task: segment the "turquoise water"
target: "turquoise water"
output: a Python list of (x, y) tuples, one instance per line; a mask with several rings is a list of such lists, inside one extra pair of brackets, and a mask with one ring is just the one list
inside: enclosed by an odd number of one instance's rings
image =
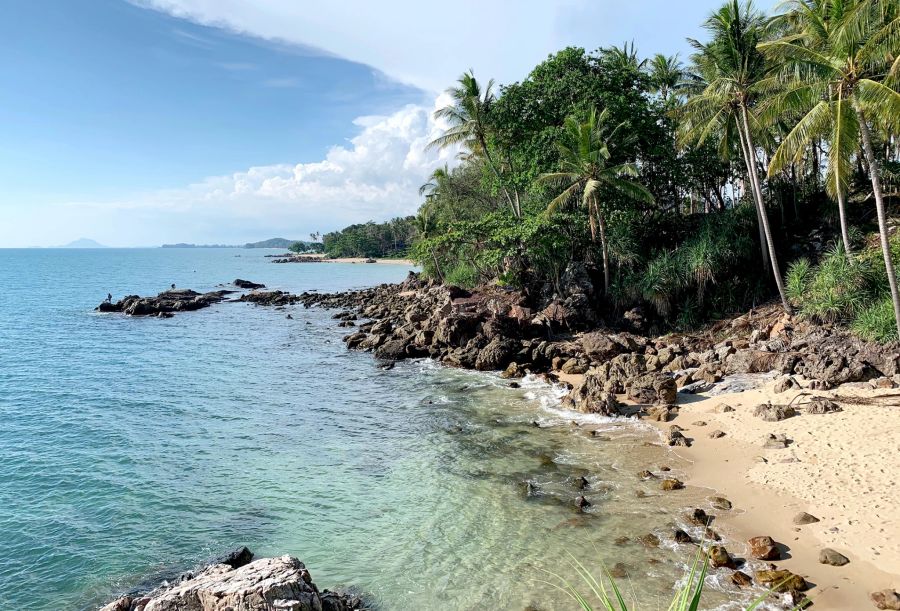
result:
[[(0, 610), (92, 609), (115, 594), (172, 571), (182, 570), (235, 545), (247, 545), (259, 555), (291, 553), (306, 562), (320, 587), (354, 586), (372, 594), (382, 609), (573, 609), (571, 601), (546, 584), (547, 570), (573, 577), (569, 553), (595, 567), (625, 561), (640, 599), (664, 602), (693, 550), (666, 544), (684, 506), (706, 502), (702, 491), (660, 495), (654, 482), (639, 482), (636, 471), (664, 462), (679, 467), (663, 449), (643, 445), (656, 435), (636, 425), (582, 418), (578, 427), (555, 406), (559, 391), (533, 380), (514, 391), (495, 375), (444, 369), (428, 361), (408, 362), (384, 372), (370, 355), (345, 351), (330, 312), (299, 307), (281, 311), (232, 302), (168, 319), (135, 319), (92, 312), (104, 295), (154, 294), (171, 284), (206, 291), (240, 277), (290, 291), (343, 289), (402, 279), (409, 270), (401, 265), (273, 264), (263, 257), (269, 250), (0, 250), (0, 539), (5, 553), (0, 568)], [(583, 474), (591, 481), (589, 514), (575, 513), (573, 480)], [(614, 539), (653, 531), (665, 541), (659, 550)], [(543, 494), (528, 498), (523, 481), (535, 481)], [(608, 441), (588, 434), (594, 429), (608, 429)]]

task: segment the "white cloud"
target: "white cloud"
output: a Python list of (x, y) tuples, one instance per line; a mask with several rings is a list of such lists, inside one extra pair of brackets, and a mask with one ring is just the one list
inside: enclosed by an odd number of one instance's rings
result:
[[(433, 108), (411, 104), (388, 116), (363, 116), (354, 121), (361, 131), (344, 145), (332, 147), (322, 160), (305, 163), (261, 166), (223, 176), (211, 177), (186, 187), (142, 194), (117, 201), (72, 202), (56, 206), (45, 218), (42, 229), (46, 237), (60, 243), (69, 241), (67, 230), (72, 227), (91, 227), (88, 236), (110, 245), (146, 245), (150, 242), (246, 242), (277, 235), (290, 238), (304, 237), (312, 231), (329, 231), (353, 223), (414, 214), (421, 200), (417, 190), (436, 166), (455, 163), (456, 150), (424, 151), (426, 145), (447, 127), (433, 120), (433, 109), (449, 102), (444, 93), (436, 99)], [(4, 236), (0, 229), (0, 241), (17, 245), (14, 235)]]
[[(377, 68), (392, 77), (431, 91), (442, 91), (469, 67), (482, 79), (496, 78), (500, 83), (523, 79), (534, 65), (562, 47), (574, 44), (589, 49), (635, 40), (641, 53), (687, 51), (685, 36), (700, 36), (700, 23), (721, 0), (692, 0), (675, 2), (659, 0), (517, 0), (457, 0), (452, 4), (413, 0), (129, 0), (135, 4), (156, 9), (191, 21), (265, 39), (310, 46)], [(776, 0), (760, 0), (759, 5), (767, 8)]]

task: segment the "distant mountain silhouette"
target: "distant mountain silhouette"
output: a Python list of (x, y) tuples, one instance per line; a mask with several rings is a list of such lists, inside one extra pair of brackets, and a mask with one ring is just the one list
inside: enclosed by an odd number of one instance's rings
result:
[(85, 238), (81, 238), (64, 245), (60, 248), (108, 248), (104, 245), (99, 243), (92, 239)]

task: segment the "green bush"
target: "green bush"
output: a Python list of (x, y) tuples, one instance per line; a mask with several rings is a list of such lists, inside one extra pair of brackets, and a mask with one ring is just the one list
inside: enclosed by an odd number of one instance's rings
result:
[(788, 296), (799, 308), (801, 315), (822, 322), (849, 322), (876, 297), (879, 285), (872, 265), (866, 258), (848, 259), (842, 245), (838, 244), (826, 253), (815, 268), (806, 259), (800, 259), (789, 268), (786, 279)]
[(853, 321), (851, 326), (854, 332), (864, 339), (886, 343), (896, 340), (897, 334), (892, 301), (889, 295), (868, 305), (860, 310)]
[(459, 286), (465, 288), (475, 288), (479, 283), (479, 271), (473, 266), (462, 262), (444, 272), (445, 283), (451, 285)]

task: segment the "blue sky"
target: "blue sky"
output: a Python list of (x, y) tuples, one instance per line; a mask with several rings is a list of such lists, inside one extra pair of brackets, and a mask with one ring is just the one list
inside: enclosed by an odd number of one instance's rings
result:
[(440, 128), (430, 119), (439, 91), (470, 66), (480, 76), (506, 82), (519, 79), (548, 53), (570, 44), (593, 48), (634, 39), (641, 53), (686, 51), (684, 36), (700, 36), (699, 24), (716, 3), (641, 0), (625, 3), (602, 0), (521, 0), (513, 12), (500, 0), (459, 0), (451, 12), (436, 3), (406, 0), (324, 2), (284, 0), (43, 0), (16, 3), (15, 17), (0, 21), (0, 228), (0, 246), (53, 245), (85, 236), (116, 246), (151, 245), (174, 241), (236, 243), (276, 236), (301, 237), (347, 224), (413, 212), (417, 202), (416, 189), (432, 168), (448, 160), (420, 149)]

